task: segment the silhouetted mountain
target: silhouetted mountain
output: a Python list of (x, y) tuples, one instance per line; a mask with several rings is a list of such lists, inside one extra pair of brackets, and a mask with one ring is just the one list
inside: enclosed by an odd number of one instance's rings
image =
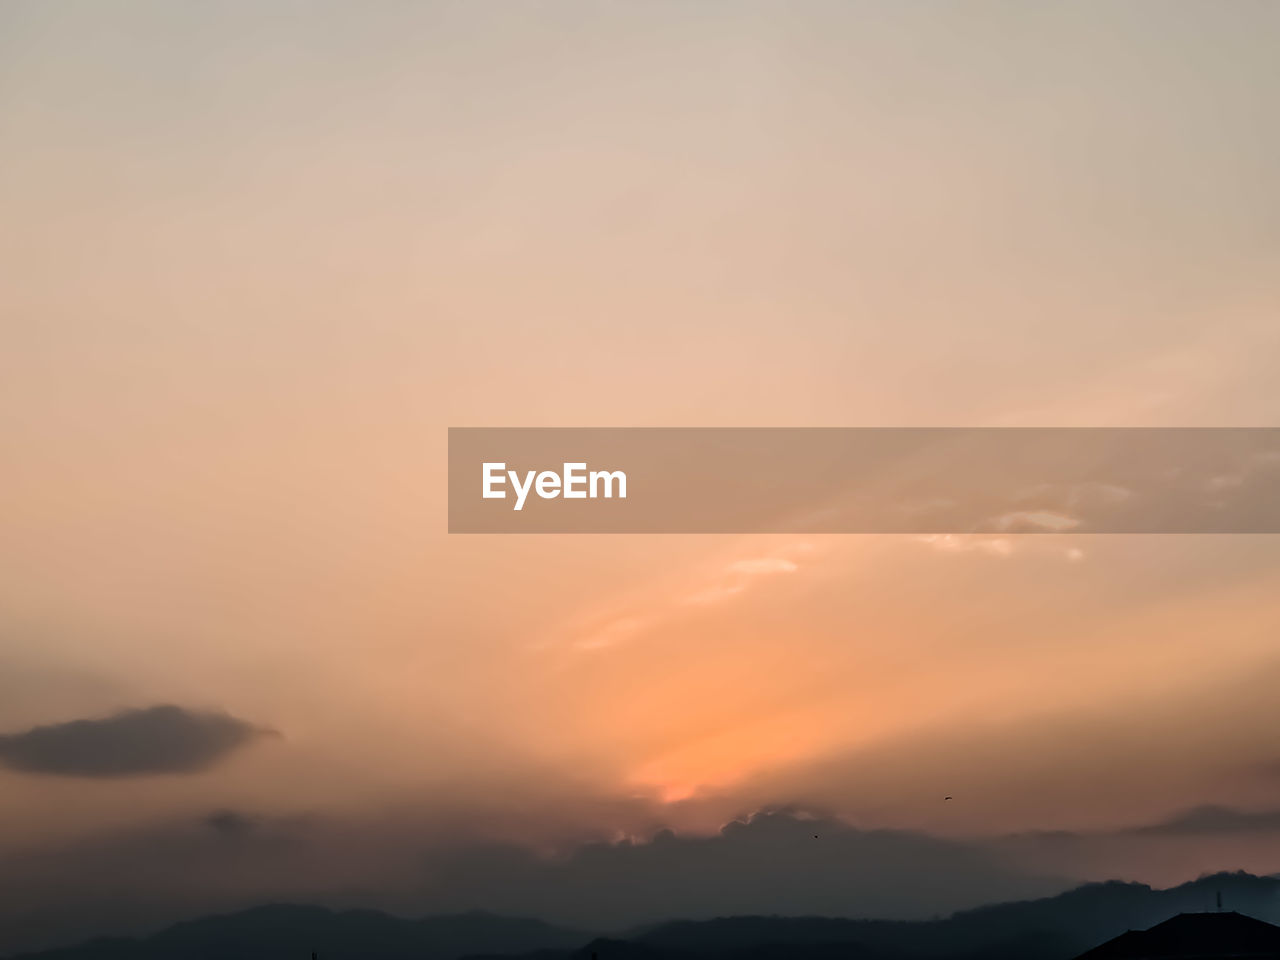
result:
[(271, 905), (227, 915), (212, 916), (174, 925), (151, 937), (102, 939), (63, 949), (23, 955), (26, 960), (260, 960), (280, 960), (287, 957), (308, 958), (313, 950), (324, 960), (451, 960), (466, 954), (482, 953), (498, 955), (544, 948), (572, 949), (591, 935), (555, 927), (536, 920), (508, 918), (479, 912), (414, 920), (403, 919), (372, 910), (335, 911), (315, 906)]
[(1230, 908), (1265, 920), (1280, 920), (1280, 878), (1222, 873), (1166, 890), (1155, 890), (1143, 884), (1115, 882), (1086, 885), (1052, 898), (1001, 904), (960, 912), (942, 920), (923, 922), (861, 920), (809, 917), (736, 917), (705, 921), (674, 921), (638, 931), (624, 940), (628, 953), (620, 949), (618, 941), (572, 952), (544, 952), (538, 960), (588, 960), (593, 951), (599, 960), (687, 960), (714, 957), (718, 960), (823, 960), (835, 956), (855, 960), (1067, 960), (1130, 929), (1148, 928), (1180, 913), (1212, 909), (1219, 893)]
[(1051, 898), (1001, 904), (960, 912), (944, 919), (920, 922), (803, 917), (753, 916), (663, 923), (605, 940), (539, 922), (480, 913), (408, 920), (373, 911), (333, 911), (319, 907), (271, 906), (178, 924), (148, 938), (99, 940), (69, 948), (26, 955), (18, 960), (275, 960), (318, 953), (321, 960), (450, 960), (519, 955), (519, 960), (609, 960), (985, 960), (1068, 960), (1129, 930), (1148, 929), (1179, 914), (1213, 909), (1219, 893), (1228, 909), (1265, 920), (1280, 921), (1280, 879), (1239, 873), (1210, 876), (1164, 891), (1140, 884), (1113, 882), (1086, 885)]

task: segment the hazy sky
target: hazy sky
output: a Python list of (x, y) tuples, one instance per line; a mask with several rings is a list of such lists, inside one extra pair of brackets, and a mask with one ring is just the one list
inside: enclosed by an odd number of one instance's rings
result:
[[(431, 890), (458, 876), (512, 877), (509, 860), (676, 828), (690, 845), (736, 816), (781, 807), (970, 844), (1017, 876), (1178, 879), (1217, 867), (1280, 870), (1279, 540), (1265, 537), (472, 537), (445, 534), (446, 427), (546, 425), (1264, 425), (1280, 424), (1280, 7), (1268, 0), (1032, 3), (152, 3), (30, 2), (0, 4), (0, 736), (0, 852), (43, 865), (26, 893), (35, 917), (78, 872), (86, 905), (103, 898), (85, 864), (153, 863), (127, 897), (179, 912), (261, 895), (357, 897), (421, 912), (443, 905), (555, 911), (520, 883)], [(882, 909), (931, 911), (964, 898), (909, 894)], [(1081, 848), (1042, 847), (1017, 833), (1067, 830)], [(32, 733), (33, 728), (164, 706), (177, 708)], [(982, 892), (1034, 889), (995, 878)]]

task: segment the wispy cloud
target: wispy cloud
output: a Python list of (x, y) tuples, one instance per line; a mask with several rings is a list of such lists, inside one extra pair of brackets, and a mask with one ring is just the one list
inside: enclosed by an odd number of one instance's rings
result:
[(731, 558), (719, 560), (708, 570), (692, 573), (687, 579), (694, 582), (694, 588), (666, 587), (656, 596), (631, 603), (628, 607), (597, 619), (568, 643), (572, 649), (583, 652), (603, 651), (626, 643), (677, 615), (682, 608), (713, 606), (741, 597), (768, 580), (799, 573), (802, 569), (800, 558), (813, 554), (814, 548), (809, 541), (795, 541), (770, 551), (743, 553)]
[(703, 605), (719, 603), (745, 592), (762, 578), (796, 573), (800, 568), (795, 561), (784, 555), (773, 555), (743, 558), (729, 562), (722, 570), (717, 581), (689, 595), (684, 600), (684, 604)]
[(1063, 532), (1080, 526), (1080, 520), (1067, 514), (1046, 510), (1033, 510), (1031, 511), (1014, 511), (995, 517), (994, 524), (999, 530), (1007, 532)]
[(1013, 555), (1014, 545), (1008, 538), (979, 535), (944, 534), (931, 534), (917, 537), (917, 541), (926, 544), (939, 551), (949, 553), (961, 553), (978, 552), (1003, 557)]

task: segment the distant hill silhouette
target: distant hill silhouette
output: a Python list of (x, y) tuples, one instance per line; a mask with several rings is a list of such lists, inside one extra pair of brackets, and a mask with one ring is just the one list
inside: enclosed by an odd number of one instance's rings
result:
[[(33, 851), (7, 859), (0, 873), (0, 955), (62, 948), (93, 936), (135, 937), (187, 917), (234, 910), (250, 903), (292, 903), (299, 888), (329, 904), (349, 890), (359, 890), (360, 906), (376, 907), (379, 889), (403, 905), (417, 889), (424, 913), (453, 913), (480, 906), (504, 916), (535, 916), (571, 928), (614, 933), (675, 916), (696, 919), (756, 914), (917, 919), (1014, 899), (1050, 896), (1072, 888), (1079, 881), (1026, 867), (1040, 856), (1005, 855), (991, 841), (948, 838), (908, 830), (870, 829), (789, 809), (761, 810), (731, 821), (713, 834), (661, 830), (642, 841), (594, 838), (553, 857), (516, 842), (443, 844), (407, 840), (417, 827), (393, 824), (358, 839), (336, 823), (307, 818), (270, 821), (224, 809), (201, 819), (91, 840), (47, 853)], [(339, 859), (326, 853), (331, 843), (360, 847), (360, 879), (344, 876)]]
[(27, 960), (249, 960), (280, 960), (291, 957), (307, 960), (314, 950), (322, 960), (455, 960), (462, 955), (480, 953), (503, 954), (546, 948), (570, 949), (590, 938), (589, 934), (555, 927), (536, 920), (503, 917), (481, 912), (410, 920), (371, 910), (335, 911), (316, 906), (269, 905), (227, 915), (217, 915), (177, 924), (149, 937), (99, 939), (71, 947), (20, 955)]
[(1069, 960), (1130, 930), (1145, 930), (1182, 913), (1212, 910), (1219, 893), (1228, 909), (1269, 921), (1280, 920), (1280, 878), (1235, 873), (1211, 876), (1163, 891), (1141, 884), (1117, 882), (1090, 884), (1050, 898), (1000, 904), (957, 913), (945, 919), (922, 922), (757, 916), (663, 923), (608, 938), (559, 928), (538, 921), (478, 913), (409, 920), (374, 911), (334, 911), (318, 907), (279, 905), (180, 923), (150, 937), (96, 940), (73, 947), (25, 955), (15, 960), (280, 960), (292, 957), (306, 960), (314, 949), (322, 960), (449, 960), (519, 955), (521, 960), (607, 960), (909, 960)]
[(589, 960), (593, 952), (599, 960), (770, 960), (788, 958), (799, 960), (996, 960), (1068, 960), (1126, 931), (1150, 927), (1181, 913), (1212, 909), (1220, 892), (1227, 907), (1266, 920), (1280, 920), (1280, 879), (1238, 873), (1209, 876), (1168, 890), (1156, 890), (1144, 884), (1113, 882), (1086, 885), (1050, 898), (1001, 904), (956, 913), (949, 918), (925, 922), (858, 920), (811, 917), (736, 917), (705, 921), (673, 921), (635, 932), (621, 941), (598, 941), (573, 952), (545, 951), (521, 960)]

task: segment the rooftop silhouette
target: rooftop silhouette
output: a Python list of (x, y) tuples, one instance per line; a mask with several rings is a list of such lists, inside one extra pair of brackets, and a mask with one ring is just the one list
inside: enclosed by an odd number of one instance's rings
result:
[(1126, 932), (1082, 954), (1077, 960), (1217, 960), (1221, 958), (1280, 958), (1280, 927), (1236, 912), (1182, 913), (1146, 930)]

